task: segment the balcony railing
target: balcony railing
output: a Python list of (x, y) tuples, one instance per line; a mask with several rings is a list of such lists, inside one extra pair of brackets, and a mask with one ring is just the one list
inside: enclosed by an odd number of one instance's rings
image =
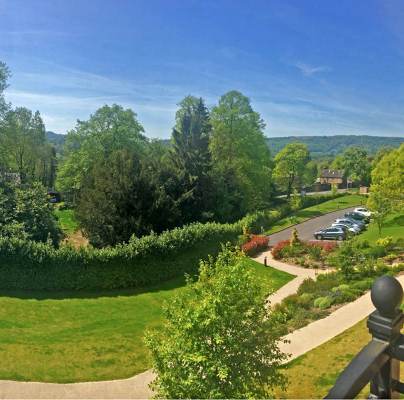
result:
[(376, 310), (368, 317), (367, 326), (372, 336), (371, 341), (361, 350), (340, 375), (335, 384), (326, 397), (326, 399), (351, 399), (356, 397), (366, 385), (370, 382), (370, 390), (369, 399), (380, 399), (399, 398), (399, 394), (404, 392), (404, 384), (399, 380), (400, 374), (400, 361), (404, 361), (404, 336), (400, 332), (404, 323), (404, 316), (400, 308), (403, 297), (403, 289), (397, 279), (389, 276), (383, 276), (375, 281), (371, 290), (371, 298)]

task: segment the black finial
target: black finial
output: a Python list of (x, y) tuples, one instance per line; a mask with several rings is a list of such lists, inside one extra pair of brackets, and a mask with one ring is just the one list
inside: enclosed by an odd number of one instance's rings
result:
[(385, 317), (394, 317), (401, 304), (403, 297), (403, 289), (401, 285), (398, 280), (390, 276), (386, 275), (379, 278), (373, 283), (371, 291), (371, 299), (374, 305), (381, 315)]

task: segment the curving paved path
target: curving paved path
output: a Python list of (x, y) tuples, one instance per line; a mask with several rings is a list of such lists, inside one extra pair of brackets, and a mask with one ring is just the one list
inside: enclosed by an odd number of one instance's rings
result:
[(257, 257), (253, 259), (256, 261), (264, 264), (264, 258), (267, 257), (267, 261), (268, 265), (277, 269), (291, 274), (296, 276), (296, 277), (267, 298), (267, 302), (270, 302), (271, 305), (279, 303), (286, 297), (293, 294), (297, 293), (298, 288), (303, 281), (308, 278), (316, 279), (318, 274), (326, 273), (331, 271), (331, 269), (320, 269), (316, 271), (315, 270), (301, 267), (284, 263), (274, 259), (270, 251), (262, 253)]
[(153, 380), (153, 374), (150, 370), (128, 379), (108, 381), (90, 382), (66, 384), (31, 382), (0, 381), (0, 398), (3, 399), (147, 399), (152, 397), (152, 392), (147, 385)]

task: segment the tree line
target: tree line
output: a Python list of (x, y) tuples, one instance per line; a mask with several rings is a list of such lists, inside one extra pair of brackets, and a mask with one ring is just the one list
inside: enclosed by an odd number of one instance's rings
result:
[[(67, 134), (62, 153), (57, 155), (54, 146), (46, 140), (45, 127), (39, 112), (34, 112), (22, 107), (14, 108), (6, 102), (3, 95), (10, 73), (5, 63), (0, 63), (0, 175), (13, 174), (17, 175), (23, 188), (32, 189), (33, 183), (40, 183), (46, 189), (58, 189), (74, 209), (81, 227), (93, 245), (100, 247), (128, 241), (132, 235), (139, 237), (154, 232), (159, 232), (196, 221), (232, 222), (251, 212), (268, 208), (276, 201), (277, 194), (284, 193), (291, 199), (293, 193), (313, 183), (324, 168), (343, 169), (346, 178), (368, 186), (371, 179), (371, 169), (392, 149), (382, 149), (372, 159), (363, 148), (351, 147), (333, 159), (312, 159), (306, 144), (300, 143), (289, 143), (272, 158), (264, 134), (265, 124), (259, 113), (254, 110), (248, 97), (234, 90), (222, 95), (215, 106), (209, 109), (202, 98), (187, 96), (178, 104), (169, 144), (147, 138), (143, 126), (133, 111), (116, 104), (102, 106), (85, 121), (78, 121), (75, 127)], [(39, 192), (37, 186), (33, 193)]]

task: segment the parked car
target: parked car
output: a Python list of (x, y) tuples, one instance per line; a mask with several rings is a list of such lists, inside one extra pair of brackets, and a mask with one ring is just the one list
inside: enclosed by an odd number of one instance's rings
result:
[(372, 212), (367, 209), (363, 207), (358, 207), (354, 209), (353, 212), (361, 214), (365, 216), (366, 217), (370, 218), (372, 214)]
[(359, 222), (365, 223), (369, 221), (369, 217), (366, 216), (362, 214), (355, 212), (348, 212), (343, 215), (347, 218), (348, 218), (352, 219), (356, 221), (361, 221)]
[(365, 225), (363, 222), (350, 219), (351, 218), (341, 218), (335, 220), (335, 223), (339, 223), (346, 224), (346, 225), (358, 228), (359, 230), (363, 230), (365, 229)]
[(317, 240), (328, 239), (344, 240), (347, 236), (347, 232), (341, 227), (329, 227), (324, 229), (314, 232), (314, 236)]
[(357, 234), (360, 233), (361, 229), (359, 227), (351, 225), (347, 225), (346, 223), (334, 223), (330, 226), (335, 227), (340, 227), (344, 229), (349, 233), (353, 234)]

